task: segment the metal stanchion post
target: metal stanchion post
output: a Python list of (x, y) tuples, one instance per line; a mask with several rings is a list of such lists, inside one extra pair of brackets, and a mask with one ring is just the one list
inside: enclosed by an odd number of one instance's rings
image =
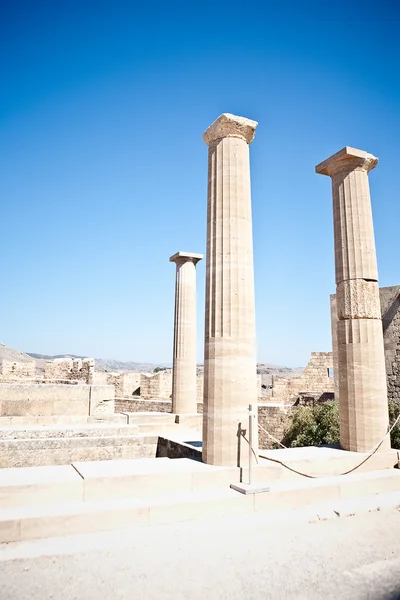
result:
[(253, 433), (253, 418), (252, 405), (249, 405), (249, 435), (248, 439), (249, 447), (249, 485), (253, 484), (252, 483), (252, 449), (253, 443), (252, 445)]
[[(267, 485), (262, 483), (253, 485), (252, 480), (253, 449), (253, 429), (255, 416), (253, 411), (253, 407), (250, 403), (249, 407), (248, 436), (249, 452), (248, 483), (231, 484), (230, 488), (243, 494), (256, 494), (270, 491), (270, 487)], [(241, 429), (241, 436), (245, 436), (245, 430)], [(256, 406), (256, 410), (258, 410), (258, 406)]]

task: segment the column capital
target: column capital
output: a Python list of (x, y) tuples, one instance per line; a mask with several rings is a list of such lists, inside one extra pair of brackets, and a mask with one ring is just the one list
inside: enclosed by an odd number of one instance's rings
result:
[(228, 113), (224, 113), (215, 120), (203, 134), (203, 141), (209, 146), (214, 144), (219, 140), (226, 137), (234, 137), (242, 139), (249, 145), (251, 144), (255, 136), (255, 130), (258, 124), (258, 122), (243, 117), (237, 116)]
[(192, 262), (196, 265), (199, 261), (203, 259), (203, 255), (201, 254), (192, 253), (179, 251), (170, 257), (169, 261), (178, 264), (178, 263), (182, 264), (185, 262)]
[(331, 176), (341, 173), (347, 174), (355, 170), (368, 172), (374, 168), (378, 164), (378, 159), (373, 155), (361, 150), (346, 146), (342, 149), (324, 161), (318, 164), (315, 168), (316, 173)]

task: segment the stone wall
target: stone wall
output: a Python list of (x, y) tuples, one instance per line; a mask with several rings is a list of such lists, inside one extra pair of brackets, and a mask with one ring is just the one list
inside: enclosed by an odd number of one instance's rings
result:
[(0, 383), (0, 417), (47, 417), (80, 416), (85, 417), (94, 416), (113, 415), (115, 410), (114, 401), (114, 389), (110, 386), (69, 385), (57, 384), (42, 384), (32, 385), (28, 383), (16, 383), (10, 384)]
[[(383, 333), (384, 341), (386, 370), (388, 393), (388, 399), (396, 400), (400, 402), (400, 285), (380, 288), (380, 299)], [(330, 295), (331, 309), (332, 342), (334, 369), (334, 373), (337, 373), (338, 356), (337, 351), (336, 326), (337, 322), (336, 301), (336, 295)], [(338, 389), (336, 389), (336, 396), (338, 399)], [(336, 388), (338, 387), (336, 376)]]
[[(261, 403), (258, 406), (258, 423), (281, 443), (284, 436), (284, 431), (288, 420), (288, 416), (292, 410), (296, 409), (290, 405), (283, 405), (277, 406)], [(259, 449), (272, 449), (275, 442), (264, 430), (259, 427)]]
[(16, 379), (35, 378), (36, 372), (36, 365), (35, 361), (30, 361), (16, 362), (4, 360), (0, 364), (0, 374), (1, 378), (9, 380)]
[(140, 397), (146, 399), (167, 399), (171, 397), (172, 393), (172, 370), (167, 371), (160, 371), (154, 374), (140, 374)]
[(115, 372), (109, 373), (99, 372), (95, 372), (93, 378), (93, 383), (100, 385), (102, 384), (113, 385), (115, 389), (115, 394), (116, 398), (127, 398), (131, 397), (135, 394), (139, 395), (138, 392), (140, 385), (140, 373), (136, 372)]
[(388, 394), (388, 398), (400, 402), (400, 286), (388, 287), (380, 288), (380, 297), (385, 354)]
[(94, 359), (90, 358), (80, 359), (64, 358), (62, 359), (58, 359), (46, 361), (45, 365), (44, 374), (44, 379), (79, 381), (90, 385), (93, 384), (94, 364)]
[(172, 400), (155, 400), (147, 399), (149, 400), (139, 399), (117, 398), (115, 401), (115, 411), (120, 413), (123, 412), (164, 412), (171, 413), (172, 409)]
[(308, 396), (312, 395), (316, 401), (324, 394), (334, 391), (333, 368), (333, 357), (331, 352), (312, 352), (310, 360), (305, 368), (303, 373), (300, 377), (286, 378), (274, 375), (272, 378), (272, 396), (271, 400), (279, 401), (283, 403), (287, 401), (294, 401), (300, 398), (304, 394)]

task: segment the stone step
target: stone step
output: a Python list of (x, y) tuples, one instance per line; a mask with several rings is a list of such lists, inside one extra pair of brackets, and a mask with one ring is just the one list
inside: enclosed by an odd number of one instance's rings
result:
[(309, 480), (301, 484), (276, 483), (271, 485), (270, 492), (252, 495), (244, 495), (229, 489), (196, 490), (187, 492), (166, 490), (161, 494), (153, 489), (145, 497), (110, 499), (63, 502), (49, 505), (42, 504), (0, 509), (0, 542), (10, 542), (129, 527), (140, 526), (246, 513), (265, 512), (273, 519), (283, 514), (290, 516), (305, 509), (310, 509), (304, 514), (313, 515), (315, 519), (328, 518), (334, 514), (353, 514), (351, 510), (377, 510), (382, 503), (388, 505), (388, 495), (393, 506), (400, 504), (400, 471), (394, 470), (349, 475), (314, 481)]
[(51, 425), (39, 427), (35, 426), (4, 427), (0, 428), (0, 440), (7, 439), (13, 440), (20, 439), (36, 439), (90, 437), (115, 436), (130, 436), (138, 433), (138, 428), (134, 425), (122, 425), (122, 426), (98, 423), (99, 424), (73, 425), (66, 425), (64, 428), (59, 425)]
[(229, 489), (223, 492), (206, 491), (172, 494), (150, 499), (134, 499), (128, 498), (115, 500), (79, 502), (46, 506), (19, 507), (0, 511), (0, 542), (13, 542), (90, 532), (117, 529), (133, 526), (144, 526), (240, 513), (252, 511), (252, 499), (238, 494)]
[(128, 416), (128, 422), (138, 424), (140, 423), (145, 424), (154, 423), (171, 424), (175, 424), (176, 419), (176, 415), (172, 413), (162, 412), (133, 412), (125, 411), (121, 414)]
[(303, 481), (304, 477), (300, 473), (321, 478), (340, 475), (350, 471), (355, 473), (376, 471), (382, 469), (393, 469), (398, 463), (397, 451), (393, 449), (387, 452), (377, 452), (372, 454), (346, 451), (331, 446), (290, 448), (273, 450), (260, 450), (258, 461), (260, 466), (273, 463), (282, 465), (282, 479)]
[(127, 416), (120, 413), (115, 413), (111, 415), (97, 416), (67, 415), (45, 416), (32, 416), (28, 415), (20, 416), (16, 416), (0, 417), (0, 428), (5, 427), (46, 426), (58, 425), (59, 427), (67, 426), (103, 423), (108, 424), (127, 424)]
[(109, 436), (102, 435), (94, 437), (69, 437), (40, 439), (0, 439), (0, 467), (3, 468), (70, 464), (75, 461), (86, 461), (144, 458), (155, 457), (157, 448), (158, 436), (142, 435), (121, 436), (117, 435)]
[(156, 412), (134, 412), (124, 411), (122, 414), (127, 416), (129, 424), (149, 424), (172, 425), (184, 425), (188, 427), (194, 426), (195, 427), (202, 427), (203, 415), (199, 413), (178, 415), (179, 414)]
[[(147, 458), (143, 459), (75, 462), (70, 465), (43, 467), (33, 467), (0, 469), (0, 508), (11, 508), (17, 506), (45, 504), (52, 504), (69, 499), (82, 501), (124, 498), (124, 497), (141, 498), (153, 495), (175, 492), (189, 492), (210, 489), (229, 489), (230, 484), (239, 481), (239, 470), (235, 468), (215, 467), (187, 459)], [(65, 488), (65, 499), (63, 494)]]
[(84, 425), (88, 423), (88, 418), (83, 416), (66, 415), (50, 416), (32, 416), (26, 415), (24, 416), (18, 416), (0, 417), (0, 428), (5, 427), (13, 427), (36, 426), (57, 425), (61, 426), (68, 425)]

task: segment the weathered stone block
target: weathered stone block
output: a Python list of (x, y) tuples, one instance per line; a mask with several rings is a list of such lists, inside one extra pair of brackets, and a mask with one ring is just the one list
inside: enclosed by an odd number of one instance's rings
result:
[(341, 282), (337, 286), (337, 312), (339, 320), (363, 318), (368, 319), (381, 319), (378, 283), (361, 279), (355, 279)]

